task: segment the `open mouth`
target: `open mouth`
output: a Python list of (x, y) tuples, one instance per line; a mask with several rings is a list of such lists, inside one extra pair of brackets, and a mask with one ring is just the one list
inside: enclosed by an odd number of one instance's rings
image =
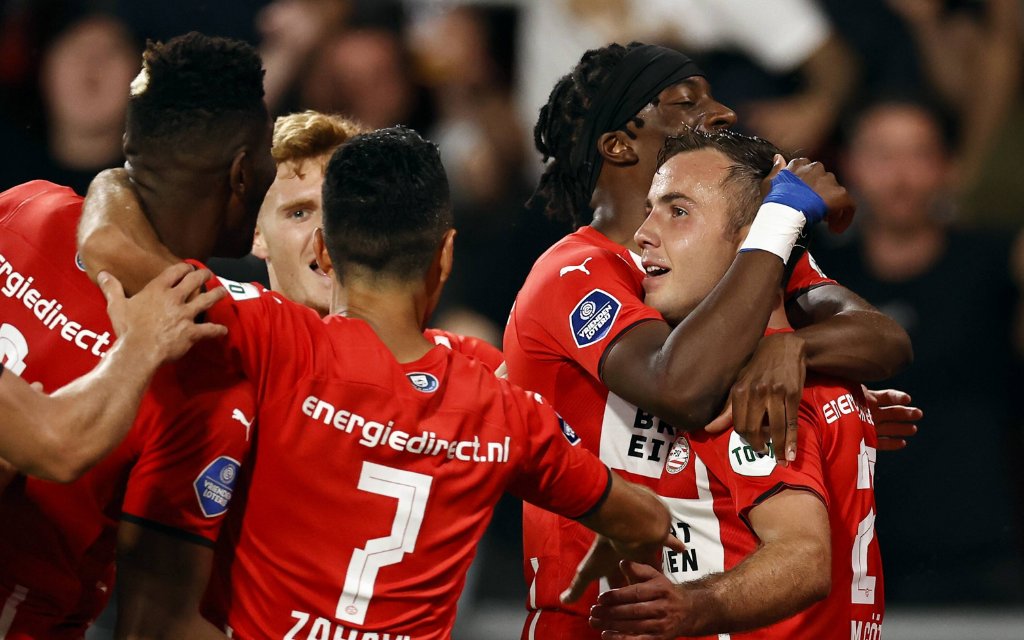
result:
[(662, 276), (669, 273), (670, 269), (656, 265), (645, 265), (644, 269), (647, 276), (652, 278)]

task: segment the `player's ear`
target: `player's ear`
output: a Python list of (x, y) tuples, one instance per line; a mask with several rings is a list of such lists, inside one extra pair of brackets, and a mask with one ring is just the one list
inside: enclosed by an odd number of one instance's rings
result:
[(330, 277), (334, 278), (333, 269), (333, 264), (329, 255), (323, 236), (323, 231), (321, 227), (317, 227), (314, 231), (313, 241), (313, 245), (317, 263), (319, 267), (324, 273)]
[(456, 234), (456, 229), (449, 229), (444, 234), (434, 256), (433, 260), (424, 277), (427, 296), (426, 306), (421, 321), (422, 327), (426, 327), (432, 314), (438, 303), (445, 284), (451, 272), (454, 260), (454, 241)]
[(241, 200), (244, 200), (244, 196), (248, 182), (252, 172), (247, 151), (243, 149), (237, 152), (232, 160), (229, 175), (229, 184), (232, 195)]
[(444, 235), (439, 248), (438, 262), (440, 271), (439, 274), (439, 284), (443, 286), (449, 277), (453, 267), (454, 259), (454, 241), (457, 233), (454, 228), (448, 230)]
[(254, 256), (263, 260), (267, 260), (269, 254), (266, 244), (264, 235), (261, 231), (260, 227), (257, 225), (254, 232), (253, 244), (252, 247), (251, 252)]
[(603, 133), (598, 140), (598, 150), (606, 163), (624, 166), (632, 165), (638, 163), (638, 156), (628, 135), (623, 130)]

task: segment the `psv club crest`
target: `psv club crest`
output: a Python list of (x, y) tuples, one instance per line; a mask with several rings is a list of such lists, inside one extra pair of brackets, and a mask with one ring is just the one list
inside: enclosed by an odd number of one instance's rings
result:
[(690, 444), (685, 434), (677, 437), (670, 448), (666, 462), (665, 471), (670, 474), (677, 474), (685, 470), (689, 463), (691, 458), (692, 452)]

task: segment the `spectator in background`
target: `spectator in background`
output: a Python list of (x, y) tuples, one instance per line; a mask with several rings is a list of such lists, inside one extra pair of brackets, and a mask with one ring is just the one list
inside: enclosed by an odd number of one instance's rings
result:
[(261, 37), (260, 50), (266, 71), (264, 83), (266, 88), (266, 101), (271, 112), (287, 111), (288, 101), (295, 101), (294, 93), (297, 83), (305, 68), (313, 58), (317, 49), (342, 29), (352, 8), (349, 0), (275, 0), (262, 9), (256, 17), (256, 25)]
[(1021, 98), (1022, 62), (1021, 37), (1021, 3), (1016, 0), (887, 0), (890, 6), (904, 18), (918, 49), (927, 78), (946, 106), (955, 112), (963, 128), (955, 147), (957, 165), (956, 188), (962, 202), (966, 219), (1005, 227), (1019, 225), (1021, 209), (1024, 205), (1024, 189), (1017, 169), (1024, 160), (1024, 102)]
[(951, 227), (948, 213), (953, 159), (941, 116), (922, 101), (886, 99), (867, 106), (854, 121), (844, 161), (847, 184), (859, 197), (862, 223), (857, 241), (837, 250), (817, 254), (828, 274), (846, 284), (903, 325), (914, 343), (915, 365), (893, 379), (891, 384), (910, 393), (927, 415), (921, 436), (894, 460), (877, 466), (877, 502), (886, 519), (878, 528), (886, 565), (886, 593), (893, 604), (989, 603), (1022, 602), (1018, 503), (1013, 500), (1014, 478), (1010, 471), (1011, 453), (1019, 450), (1018, 422), (1011, 390), (1015, 361), (1011, 335), (1018, 321), (1016, 285), (1022, 281), (1020, 243), (1010, 236), (979, 233)]
[(45, 140), (36, 143), (19, 131), (14, 135), (26, 138), (17, 142), (20, 152), (0, 161), (1, 189), (33, 178), (42, 178), (71, 187), (82, 195), (97, 171), (122, 164), (124, 158), (121, 150), (128, 96), (127, 86), (137, 71), (138, 45), (125, 25), (114, 17), (104, 14), (87, 14), (73, 20), (54, 37), (43, 54), (39, 78), (39, 87), (45, 118)]
[(40, 79), (41, 91), (47, 111), (48, 124), (47, 131), (49, 154), (56, 168), (71, 176), (63, 181), (59, 175), (47, 178), (71, 186), (82, 195), (94, 174), (102, 169), (123, 163), (122, 142), (128, 98), (127, 86), (137, 72), (138, 50), (126, 27), (112, 16), (92, 15), (70, 26), (50, 46), (44, 58)]
[(536, 257), (564, 233), (535, 212), (523, 209), (531, 191), (523, 176), (525, 153), (523, 146), (525, 133), (519, 124), (508, 80), (509, 74), (500, 64), (502, 35), (495, 23), (504, 16), (500, 9), (464, 6), (438, 12), (421, 11), (410, 28), (410, 45), (419, 73), (431, 96), (436, 118), (430, 137), (438, 142), (443, 162), (449, 170), (460, 251), (475, 268), (455, 271), (437, 316), (439, 324), (452, 331), (473, 335), (499, 345), (510, 305)]
[(320, 48), (308, 72), (301, 81), (300, 98), (303, 107), (326, 113), (342, 113), (374, 130), (402, 123), (423, 131), (424, 125), (417, 112), (420, 100), (419, 90), (413, 81), (403, 41), (397, 33), (387, 29), (374, 27), (349, 30), (334, 36)]
[(643, 10), (651, 30), (661, 29), (661, 40), (676, 43), (694, 57), (715, 81), (716, 95), (727, 104), (735, 104), (742, 128), (773, 141), (782, 149), (804, 155), (818, 153), (837, 125), (842, 110), (856, 87), (859, 72), (857, 59), (833, 27), (828, 16), (814, 0), (776, 0), (769, 2), (754, 0), (726, 0), (709, 3), (692, 0), (633, 0), (638, 10)]
[(597, 3), (575, 0), (529, 3), (524, 9), (526, 30), (520, 42), (521, 81), (531, 120), (545, 100), (544, 88), (552, 86), (558, 76), (555, 70), (569, 67), (584, 50), (610, 41), (642, 40), (665, 43), (682, 50), (695, 59), (715, 81), (716, 96), (725, 103), (735, 105), (744, 129), (774, 141), (783, 149), (804, 155), (816, 152), (833, 132), (843, 107), (857, 85), (858, 63), (814, 0), (718, 0), (712, 3), (695, 0), (605, 0)]

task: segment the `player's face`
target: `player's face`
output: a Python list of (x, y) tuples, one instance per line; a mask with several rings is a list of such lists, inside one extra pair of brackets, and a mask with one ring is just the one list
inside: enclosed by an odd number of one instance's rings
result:
[(733, 111), (713, 98), (709, 84), (704, 77), (694, 76), (665, 89), (658, 95), (657, 104), (648, 105), (637, 114), (646, 123), (637, 133), (647, 130), (661, 138), (659, 144), (663, 143), (665, 137), (678, 135), (688, 129), (696, 129), (706, 131), (726, 129), (734, 125), (737, 118)]
[(331, 298), (331, 279), (317, 268), (312, 238), (314, 229), (321, 225), (321, 191), (325, 159), (304, 160), (298, 167), (291, 163), (283, 163), (278, 167), (277, 176), (268, 191), (259, 215), (253, 253), (267, 262), (271, 288), (293, 301), (312, 308), (322, 315), (328, 314)]
[(728, 231), (730, 200), (725, 182), (731, 162), (718, 151), (706, 149), (679, 154), (669, 159), (655, 174), (647, 200), (648, 217), (636, 233), (635, 239), (642, 251), (643, 265), (647, 273), (643, 283), (646, 294), (645, 302), (657, 310), (672, 324), (680, 322), (706, 297), (727, 271), (735, 256), (740, 240), (735, 233)]

